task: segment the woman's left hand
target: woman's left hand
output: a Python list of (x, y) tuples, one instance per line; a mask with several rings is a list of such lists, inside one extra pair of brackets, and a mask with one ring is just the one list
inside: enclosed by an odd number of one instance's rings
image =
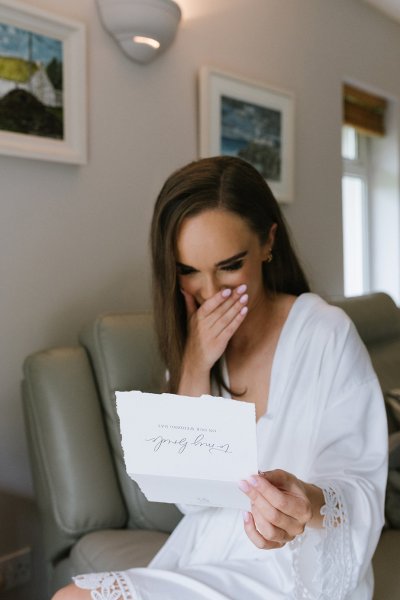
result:
[(240, 488), (249, 498), (251, 502), (251, 513), (244, 513), (244, 527), (249, 538), (258, 548), (265, 549), (280, 548), (303, 532), (307, 524), (316, 527), (322, 526), (322, 519), (320, 509), (324, 503), (323, 491), (312, 485), (304, 483), (293, 475), (283, 470), (275, 470), (252, 476), (249, 480), (240, 482)]

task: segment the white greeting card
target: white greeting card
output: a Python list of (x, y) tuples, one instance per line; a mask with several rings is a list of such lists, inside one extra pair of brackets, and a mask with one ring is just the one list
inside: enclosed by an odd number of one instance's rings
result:
[(117, 404), (126, 469), (129, 476), (137, 482), (148, 500), (172, 503), (225, 507), (249, 510), (250, 503), (247, 497), (238, 487), (238, 482), (257, 472), (257, 451), (255, 405), (247, 402), (209, 396), (193, 397), (170, 394), (154, 394), (133, 391), (129, 392), (116, 392)]

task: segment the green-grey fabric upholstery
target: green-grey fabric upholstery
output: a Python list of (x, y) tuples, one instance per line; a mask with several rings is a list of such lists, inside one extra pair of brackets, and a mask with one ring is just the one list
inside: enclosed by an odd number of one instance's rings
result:
[(110, 570), (123, 570), (131, 568), (133, 565), (137, 567), (145, 567), (164, 543), (168, 537), (167, 533), (144, 530), (109, 530), (95, 531), (86, 535), (73, 547), (71, 553), (72, 571), (77, 572), (102, 572)]
[(119, 528), (124, 526), (127, 520), (127, 512), (119, 491), (119, 486), (106, 434), (95, 384), (86, 352), (81, 348), (61, 348), (38, 353), (28, 358), (25, 363), (23, 388), (24, 406), (36, 496), (43, 519), (46, 555), (49, 564), (56, 564), (85, 533), (101, 528)]
[(85, 328), (80, 337), (81, 342), (91, 358), (99, 389), (106, 426), (123, 498), (128, 512), (127, 528), (151, 529), (170, 532), (180, 519), (181, 515), (175, 506), (148, 502), (135, 482), (128, 477), (125, 470), (118, 419), (116, 409), (115, 392), (136, 389), (146, 392), (159, 392), (162, 386), (165, 371), (159, 357), (150, 314), (131, 314), (104, 315)]
[[(124, 469), (114, 391), (137, 389), (159, 392), (165, 372), (158, 355), (150, 314), (110, 314), (99, 317), (84, 329), (81, 336), (82, 345), (74, 348), (61, 348), (38, 352), (28, 357), (24, 363), (23, 402), (36, 496), (43, 524), (50, 593), (69, 582), (71, 575), (87, 571), (88, 564), (95, 568), (122, 568), (147, 564), (182, 517), (176, 506), (148, 502), (133, 481), (128, 478)], [(94, 539), (102, 546), (95, 550)], [(114, 552), (119, 545), (120, 553)]]
[[(367, 295), (339, 300), (333, 303), (342, 308), (350, 316), (367, 348), (373, 365), (379, 379), (384, 394), (389, 390), (400, 387), (400, 311), (391, 297), (384, 293), (376, 293)], [(397, 427), (389, 412), (389, 432), (394, 431)]]
[[(338, 300), (332, 303), (340, 307), (350, 316), (366, 346), (379, 379), (384, 395), (388, 390), (400, 387), (400, 311), (391, 297), (384, 293), (374, 293), (368, 295)], [(384, 529), (378, 547), (373, 560), (375, 580), (375, 587), (374, 600), (393, 600), (400, 596), (400, 574), (397, 563), (400, 550), (400, 530)], [(389, 431), (394, 431), (397, 426), (389, 411), (388, 416)]]
[[(54, 349), (35, 353), (27, 358), (24, 365), (23, 400), (36, 496), (42, 519), (49, 576), (49, 593), (67, 582), (72, 574), (90, 571), (114, 570), (146, 565), (162, 545), (182, 516), (173, 505), (149, 503), (135, 484), (127, 477), (123, 463), (114, 392), (126, 390), (160, 391), (165, 371), (157, 352), (151, 314), (103, 314), (82, 331), (79, 347)], [(353, 320), (368, 349), (384, 391), (400, 385), (400, 311), (388, 295), (376, 294), (332, 302), (345, 310)], [(397, 556), (400, 549), (400, 531), (384, 531), (374, 559), (376, 582), (375, 600), (389, 600), (400, 594), (400, 575), (397, 568)]]

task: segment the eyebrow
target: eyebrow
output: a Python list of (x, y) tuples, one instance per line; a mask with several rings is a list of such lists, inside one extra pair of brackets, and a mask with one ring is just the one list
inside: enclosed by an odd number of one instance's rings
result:
[[(235, 261), (237, 261), (245, 257), (248, 253), (248, 251), (244, 251), (240, 253), (239, 253), (228, 258), (218, 262), (215, 266), (218, 267), (222, 267), (227, 265)], [(184, 264), (183, 263), (177, 262), (176, 265), (180, 267), (190, 268), (194, 268)]]
[(220, 267), (240, 259), (244, 258), (248, 253), (249, 252), (245, 251), (240, 253), (239, 253), (229, 258), (223, 260), (217, 263), (216, 266)]

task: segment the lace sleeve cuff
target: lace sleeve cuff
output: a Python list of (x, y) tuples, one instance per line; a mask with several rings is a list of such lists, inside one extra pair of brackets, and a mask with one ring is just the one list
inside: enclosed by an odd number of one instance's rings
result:
[(91, 598), (94, 600), (134, 600), (129, 583), (123, 572), (105, 572), (103, 573), (96, 573), (84, 574), (73, 577), (73, 581), (78, 588), (89, 590), (91, 591)]
[(295, 580), (295, 600), (343, 600), (352, 586), (353, 561), (352, 557), (349, 522), (349, 514), (339, 487), (334, 483), (317, 484), (322, 490), (324, 495), (325, 503), (321, 510), (323, 517), (323, 528), (319, 530), (307, 528), (303, 535), (298, 537), (292, 542), (293, 558), (293, 565)]

